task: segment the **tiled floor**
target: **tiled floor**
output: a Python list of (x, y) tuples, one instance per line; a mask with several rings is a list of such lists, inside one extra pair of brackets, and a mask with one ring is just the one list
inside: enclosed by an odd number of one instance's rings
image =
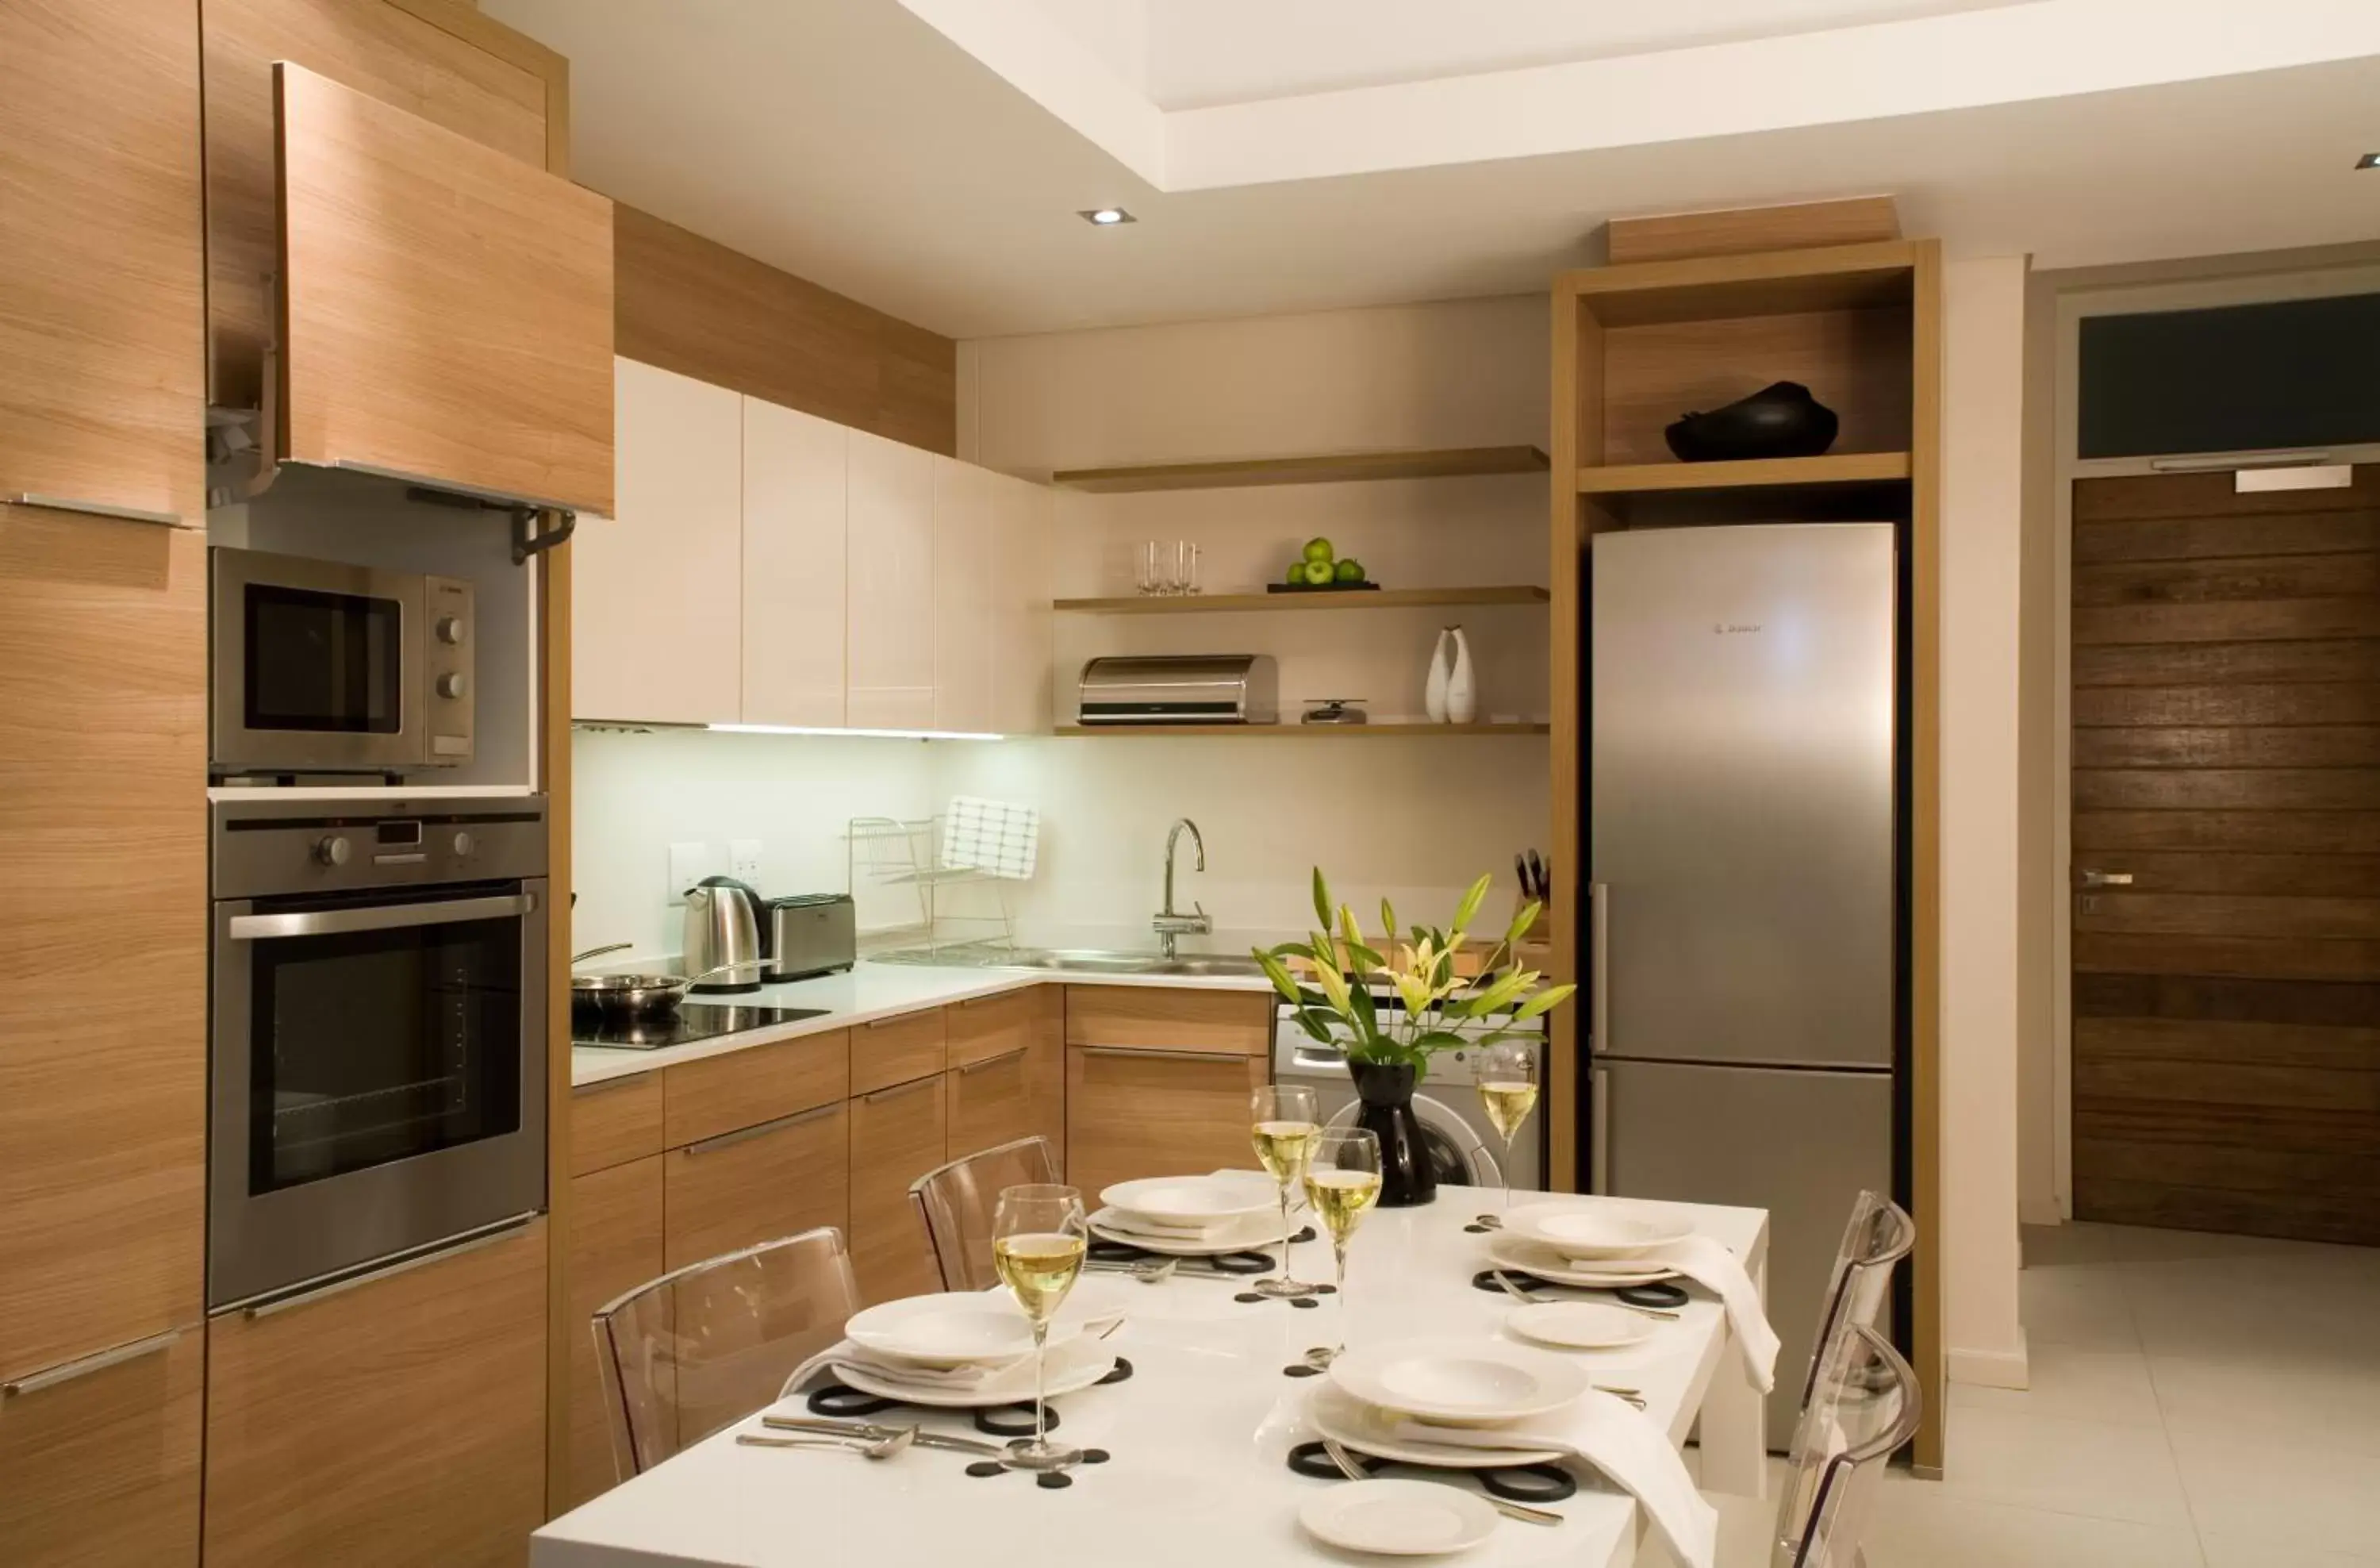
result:
[[(1867, 1550), (1868, 1568), (2333, 1568), (2380, 1563), (2380, 1250), (2114, 1227), (2027, 1228), (2022, 1295), (2034, 1386), (2022, 1392), (1952, 1385), (1946, 1478), (1937, 1484), (1893, 1475), (1880, 1500)], [(1727, 1568), (1762, 1568), (1765, 1530), (1728, 1512)]]

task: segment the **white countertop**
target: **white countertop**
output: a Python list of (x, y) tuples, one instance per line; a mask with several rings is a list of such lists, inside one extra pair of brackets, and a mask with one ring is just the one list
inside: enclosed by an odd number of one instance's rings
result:
[[(881, 1018), (1041, 984), (1102, 985), (1267, 992), (1272, 988), (1262, 977), (1204, 977), (1085, 974), (1038, 969), (885, 963), (863, 958), (851, 971), (802, 981), (763, 986), (759, 991), (720, 996), (718, 1002), (738, 1005), (825, 1009), (821, 1015), (654, 1050), (573, 1046), (571, 1072), (576, 1088), (825, 1031), (848, 1027)], [(701, 1001), (690, 1001), (682, 1006), (702, 1006)]]

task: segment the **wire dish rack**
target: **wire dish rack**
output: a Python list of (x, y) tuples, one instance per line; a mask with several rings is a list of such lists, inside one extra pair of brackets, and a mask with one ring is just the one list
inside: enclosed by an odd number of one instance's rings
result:
[(917, 933), (929, 955), (958, 950), (1005, 952), (1016, 947), (1014, 895), (1018, 881), (994, 876), (978, 868), (947, 866), (941, 860), (945, 819), (941, 816), (913, 820), (872, 816), (849, 819), (845, 833), (848, 853), (846, 890), (860, 907), (878, 907), (905, 890), (914, 898), (915, 919), (868, 928), (870, 937)]

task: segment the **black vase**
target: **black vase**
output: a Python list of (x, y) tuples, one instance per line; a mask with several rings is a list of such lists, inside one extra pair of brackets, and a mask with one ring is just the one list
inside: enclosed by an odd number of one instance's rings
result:
[(1686, 463), (1818, 456), (1829, 449), (1839, 432), (1838, 415), (1815, 399), (1806, 386), (1794, 382), (1780, 382), (1718, 409), (1690, 413), (1665, 429), (1665, 437), (1674, 455)]
[(1361, 1102), (1355, 1124), (1376, 1134), (1382, 1153), (1382, 1187), (1378, 1202), (1382, 1207), (1416, 1207), (1435, 1200), (1438, 1180), (1413, 1101), (1419, 1072), (1411, 1064), (1351, 1061), (1348, 1065)]

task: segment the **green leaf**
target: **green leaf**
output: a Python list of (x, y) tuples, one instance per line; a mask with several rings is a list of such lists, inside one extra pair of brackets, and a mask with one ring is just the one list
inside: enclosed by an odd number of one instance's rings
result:
[(1331, 1043), (1331, 1035), (1327, 1026), (1310, 1010), (1301, 1006), (1293, 1015), (1297, 1022), (1308, 1036), (1318, 1042), (1326, 1044)]
[(1514, 1013), (1514, 1022), (1520, 1022), (1541, 1015), (1570, 998), (1578, 989), (1573, 983), (1548, 988), (1532, 998)]
[(1351, 989), (1350, 998), (1354, 1017), (1363, 1035), (1368, 1038), (1378, 1037), (1380, 1033), (1378, 1022), (1375, 1003), (1368, 987), (1359, 985)]
[(1458, 930), (1467, 928), (1481, 906), (1491, 885), (1491, 876), (1483, 873), (1470, 887), (1459, 904), (1451, 924)]
[(1305, 943), (1293, 942), (1281, 943), (1258, 954), (1259, 958), (1267, 954), (1275, 958), (1296, 956), (1312, 961), (1315, 955), (1310, 946)]
[(1464, 1047), (1472, 1042), (1465, 1037), (1456, 1032), (1439, 1029), (1427, 1031), (1418, 1035), (1410, 1042), (1412, 1046), (1426, 1052)]
[(1301, 994), (1299, 987), (1279, 958), (1259, 950), (1255, 954), (1260, 966), (1278, 992), (1293, 1004), (1299, 1003)]
[(1508, 945), (1517, 942), (1535, 923), (1542, 909), (1541, 902), (1532, 900), (1525, 903), (1516, 913), (1506, 932), (1504, 942)]
[(1312, 891), (1314, 906), (1319, 926), (1327, 932), (1332, 925), (1331, 904), (1326, 881), (1320, 868), (1317, 865), (1312, 871)]

